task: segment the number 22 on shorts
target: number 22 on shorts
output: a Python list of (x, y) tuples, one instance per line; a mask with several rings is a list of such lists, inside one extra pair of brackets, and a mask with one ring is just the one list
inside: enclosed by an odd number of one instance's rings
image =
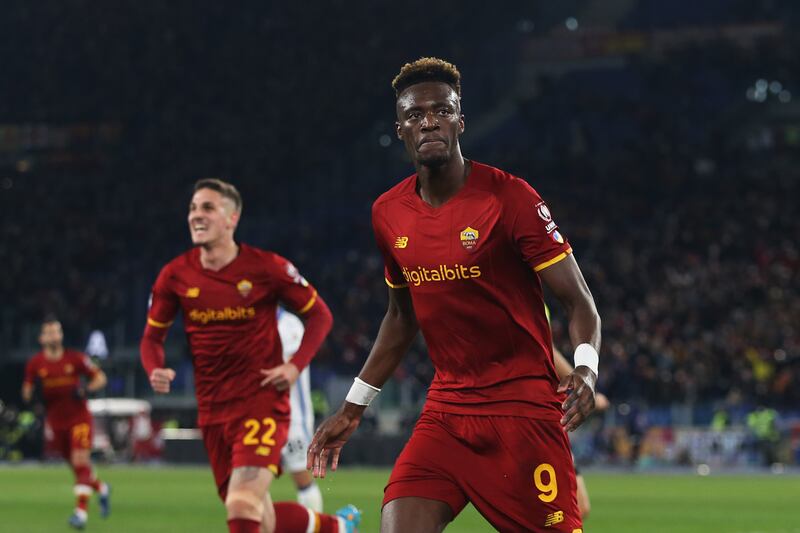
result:
[[(259, 455), (266, 456), (270, 455), (271, 451), (271, 447), (275, 446), (276, 442), (273, 437), (277, 429), (277, 424), (274, 418), (269, 417), (264, 419), (260, 422), (256, 419), (247, 419), (244, 424), (248, 431), (243, 440), (243, 444), (250, 446), (258, 446), (255, 453)], [(263, 432), (260, 439), (257, 437), (263, 426)]]
[[(555, 471), (552, 465), (546, 463), (542, 463), (536, 467), (533, 475), (536, 488), (540, 491), (538, 497), (542, 502), (549, 503), (556, 499), (558, 493), (558, 489)], [(545, 476), (548, 479), (545, 482)], [(546, 473), (546, 476), (542, 474)]]

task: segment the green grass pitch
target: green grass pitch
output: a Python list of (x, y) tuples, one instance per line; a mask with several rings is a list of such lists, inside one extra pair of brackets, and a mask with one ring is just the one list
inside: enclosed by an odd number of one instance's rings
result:
[[(800, 533), (800, 479), (796, 475), (710, 476), (635, 474), (604, 474), (588, 472), (586, 478), (594, 509), (583, 530), (588, 533), (688, 533), (692, 532), (737, 533)], [(107, 522), (98, 518), (96, 501), (92, 501), (87, 532), (106, 533), (140, 533), (225, 532), (224, 509), (216, 496), (210, 472), (205, 468), (150, 467), (100, 467), (99, 475), (113, 484), (113, 514)], [(71, 474), (64, 465), (0, 467), (0, 533), (48, 533), (69, 532), (66, 521), (72, 509)], [(347, 503), (354, 503), (365, 511), (361, 532), (377, 533), (382, 490), (389, 473), (388, 469), (349, 469), (334, 473), (320, 483), (327, 511), (331, 511)], [(455, 533), (487, 532), (493, 529), (469, 506), (446, 530)], [(272, 493), (275, 500), (295, 498), (288, 477), (275, 482)]]

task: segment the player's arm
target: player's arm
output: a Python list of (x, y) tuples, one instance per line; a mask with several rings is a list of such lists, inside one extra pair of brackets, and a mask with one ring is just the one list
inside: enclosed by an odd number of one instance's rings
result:
[(597, 353), (600, 347), (600, 318), (593, 299), (583, 276), (572, 254), (568, 254), (565, 258), (539, 271), (540, 278), (549, 287), (565, 308), (568, 319), (570, 340), (576, 349), (577, 368), (562, 379), (559, 388), (559, 392), (570, 391), (568, 397), (563, 406), (565, 413), (561, 421), (568, 431), (576, 429), (595, 408), (595, 386), (597, 375), (591, 364), (579, 364), (585, 362), (584, 353), (594, 358), (593, 366), (597, 369)]
[(286, 363), (270, 369), (263, 369), (261, 372), (264, 377), (261, 383), (262, 386), (270, 385), (274, 386), (279, 390), (285, 390), (289, 388), (295, 383), (303, 369), (305, 369), (318, 351), (332, 327), (333, 317), (329, 308), (320, 295), (314, 290), (310, 299), (303, 306), (294, 312), (304, 321), (304, 332), (299, 346), (296, 351)]
[[(414, 312), (410, 294), (408, 288), (390, 288), (388, 308), (369, 356), (358, 377), (361, 382), (361, 386), (379, 390), (394, 372), (410, 346), (419, 329)], [(352, 390), (338, 411), (322, 423), (316, 433), (309, 448), (307, 468), (312, 469), (314, 477), (325, 477), (328, 458), (332, 453), (331, 469), (336, 471), (341, 449), (359, 424), (361, 417), (369, 402), (352, 398)]]
[[(557, 347), (553, 346), (554, 363), (559, 379), (565, 379), (573, 372), (574, 368)], [(610, 401), (603, 393), (595, 391), (595, 410), (600, 411), (606, 410), (610, 405)]]
[(34, 366), (34, 360), (29, 360), (26, 365), (25, 369), (24, 378), (21, 391), (21, 397), (24, 403), (30, 403), (33, 397), (34, 387), (34, 381), (36, 374), (36, 370)]
[(86, 390), (91, 393), (98, 391), (106, 386), (107, 382), (107, 378), (106, 374), (102, 370), (98, 368), (92, 376), (86, 386)]
[(177, 297), (169, 289), (169, 277), (168, 268), (164, 268), (160, 274), (153, 288), (150, 307), (145, 328), (140, 344), (140, 358), (154, 392), (163, 394), (170, 393), (170, 383), (175, 377), (175, 370), (165, 367), (165, 357), (164, 344), (169, 328), (172, 324), (177, 313), (179, 303)]

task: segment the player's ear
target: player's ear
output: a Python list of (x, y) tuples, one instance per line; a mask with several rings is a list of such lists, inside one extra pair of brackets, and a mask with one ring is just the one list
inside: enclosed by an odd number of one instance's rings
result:
[(464, 132), (465, 128), (465, 118), (464, 114), (460, 114), (459, 121), (459, 132), (460, 134)]
[(402, 140), (402, 132), (400, 123), (399, 121), (395, 123), (396, 128), (396, 132), (397, 138)]

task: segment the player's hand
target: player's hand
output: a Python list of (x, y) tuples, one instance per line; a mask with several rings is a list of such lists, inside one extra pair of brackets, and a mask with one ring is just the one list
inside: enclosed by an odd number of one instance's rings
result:
[(170, 383), (175, 379), (175, 371), (169, 368), (158, 368), (153, 370), (149, 378), (151, 386), (156, 393), (165, 394), (170, 393)]
[(87, 395), (88, 395), (86, 387), (82, 385), (80, 385), (73, 390), (73, 395), (74, 399), (79, 400), (83, 400), (87, 399)]
[(346, 402), (339, 411), (324, 421), (317, 430), (307, 451), (307, 469), (312, 470), (312, 475), (316, 478), (325, 477), (329, 457), (331, 457), (331, 471), (337, 471), (340, 453), (343, 446), (358, 426), (365, 406), (360, 406)]
[(560, 422), (569, 431), (573, 431), (581, 425), (595, 408), (595, 386), (597, 375), (588, 367), (583, 365), (578, 367), (571, 373), (562, 379), (558, 388), (558, 393), (568, 392), (568, 396), (562, 406), (565, 412)]
[(289, 362), (270, 369), (262, 369), (260, 372), (264, 377), (261, 382), (261, 386), (273, 385), (277, 390), (282, 391), (289, 389), (295, 383), (299, 376), (299, 370), (295, 365)]

